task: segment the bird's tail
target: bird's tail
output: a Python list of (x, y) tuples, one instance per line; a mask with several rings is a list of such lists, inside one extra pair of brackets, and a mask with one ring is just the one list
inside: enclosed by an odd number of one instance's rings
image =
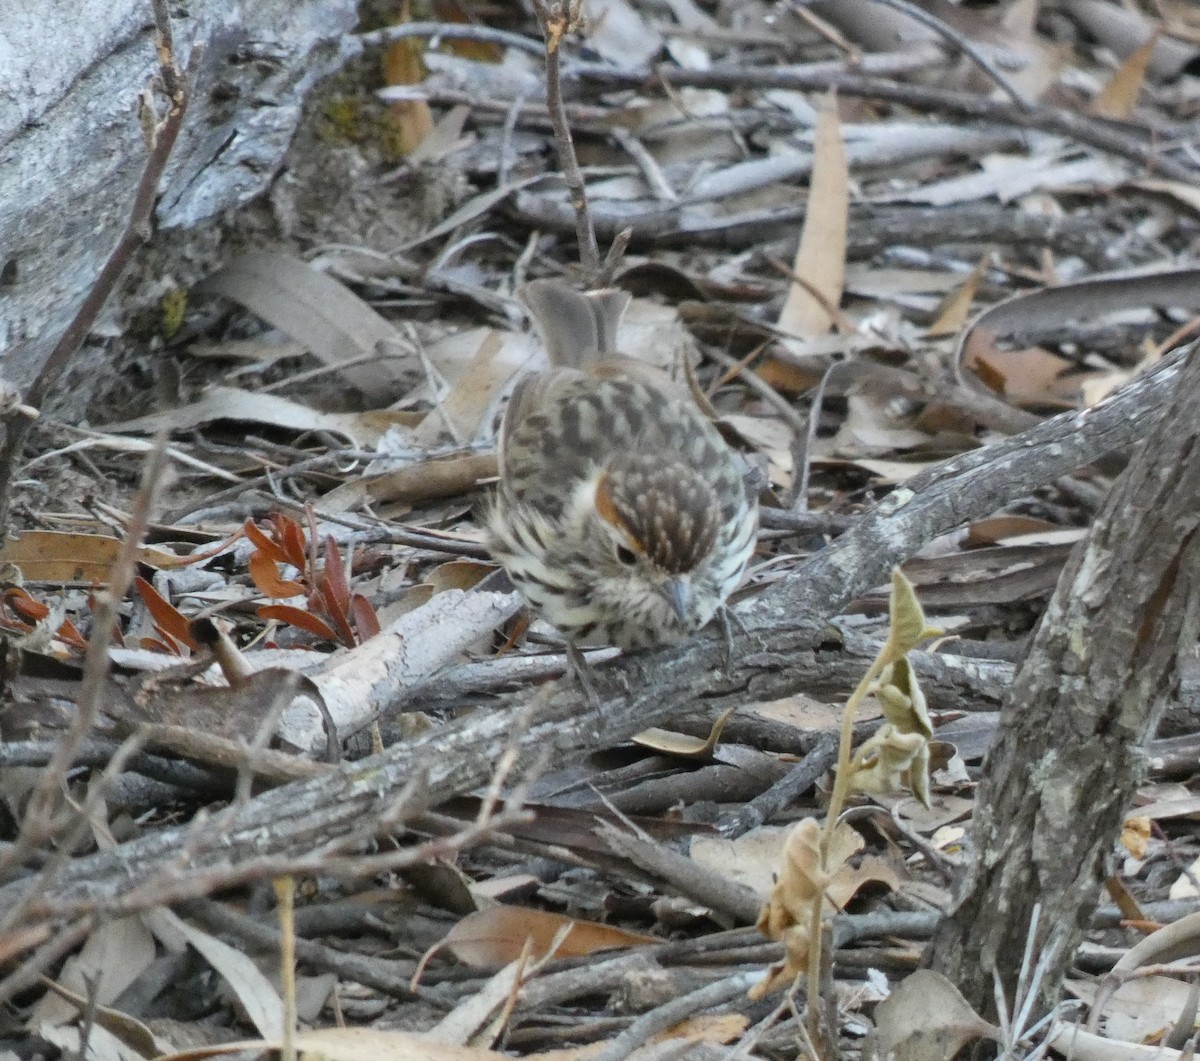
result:
[(611, 288), (582, 294), (557, 280), (534, 280), (523, 286), (519, 293), (539, 331), (552, 366), (583, 368), (615, 353), (619, 323), (630, 298), (627, 292)]

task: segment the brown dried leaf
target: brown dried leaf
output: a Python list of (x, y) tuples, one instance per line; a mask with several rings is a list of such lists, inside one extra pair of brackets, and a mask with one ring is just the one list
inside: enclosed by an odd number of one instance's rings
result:
[(277, 395), (222, 386), (211, 386), (200, 399), (187, 405), (104, 426), (108, 431), (152, 434), (158, 430), (183, 431), (224, 420), (260, 424), (302, 433), (325, 431), (346, 438), (359, 448), (370, 448), (381, 440), (390, 422), (404, 423), (405, 414), (374, 411), (363, 413), (325, 413)]
[(1052, 533), (1061, 530), (1060, 526), (1038, 518), (1021, 515), (1003, 515), (976, 521), (969, 526), (964, 544), (975, 546), (987, 546), (1000, 544), (1006, 540), (1020, 536)]
[(455, 925), (444, 942), (460, 961), (475, 968), (498, 968), (519, 957), (527, 939), (532, 940), (534, 959), (545, 957), (557, 934), (566, 926), (570, 931), (556, 953), (557, 957), (578, 957), (609, 949), (649, 945), (662, 942), (655, 937), (631, 932), (611, 926), (583, 921), (548, 912), (509, 906), (496, 906), (467, 916)]
[(725, 710), (713, 723), (707, 737), (703, 739), (690, 735), (653, 727), (636, 734), (630, 739), (635, 743), (668, 755), (684, 758), (708, 758), (716, 747), (727, 721), (737, 709), (736, 705)]
[[(434, 122), (428, 103), (424, 100), (391, 101), (389, 108), (397, 148), (401, 154), (409, 154), (421, 145), (433, 128)], [(384, 48), (381, 62), (384, 84), (389, 86), (418, 84), (426, 78), (426, 71), (421, 58), (425, 43), (417, 39), (401, 39), (390, 43)], [(412, 21), (411, 2), (404, 0), (397, 22), (402, 24)]]
[(957, 335), (966, 324), (980, 284), (987, 268), (988, 259), (985, 255), (976, 265), (965, 281), (944, 299), (938, 310), (935, 320), (927, 329), (926, 334), (931, 338), (953, 335)]
[[(69, 995), (80, 996), (103, 1005), (113, 1002), (155, 959), (154, 939), (136, 916), (101, 923), (89, 936), (81, 950), (67, 960), (57, 978), (58, 983)], [(45, 1024), (62, 1024), (79, 1016), (80, 1007), (55, 994), (46, 994), (38, 1001), (29, 1017), (29, 1027), (36, 1027)]]
[(895, 869), (884, 860), (874, 856), (868, 856), (863, 859), (857, 867), (843, 866), (830, 882), (826, 890), (827, 897), (838, 909), (843, 909), (862, 888), (869, 884), (880, 884), (893, 891), (899, 890), (902, 882)]
[(804, 281), (807, 287), (794, 281), (790, 287), (777, 324), (780, 330), (798, 338), (812, 338), (828, 332), (842, 296), (845, 274), (846, 244), (849, 203), (849, 176), (835, 98), (828, 97), (819, 115), (814, 144), (814, 164), (803, 230), (793, 266), (793, 274)]
[(1144, 815), (1130, 815), (1124, 821), (1120, 837), (1120, 842), (1135, 858), (1140, 859), (1144, 858), (1151, 833), (1151, 819)]
[(973, 343), (970, 349), (965, 352), (964, 365), (972, 370), (993, 390), (1019, 404), (1056, 407), (1065, 407), (1069, 404), (1054, 391), (1061, 377), (1071, 366), (1071, 362), (1040, 347), (1031, 347), (1013, 351), (1006, 351), (995, 348), (983, 349), (981, 343)]
[[(18, 537), (6, 539), (0, 547), (0, 563), (10, 563), (19, 568), (25, 579), (33, 581), (106, 583), (110, 568), (123, 544), (117, 537), (66, 532), (27, 530)], [(139, 556), (152, 566), (176, 566), (178, 558), (162, 550), (146, 547), (140, 550)]]
[[(781, 699), (752, 705), (745, 710), (749, 713), (803, 730), (807, 733), (818, 732), (836, 733), (840, 731), (843, 706), (814, 699), (801, 692)], [(857, 717), (860, 722), (869, 721), (880, 717), (878, 704), (868, 700)]]
[[(1164, 976), (1148, 976), (1126, 982), (1102, 1000), (1105, 1038), (1116, 1043), (1138, 1044), (1152, 1042), (1169, 1026), (1175, 1025), (1187, 1004), (1190, 986), (1185, 980)], [(1068, 991), (1092, 1007), (1096, 1003), (1098, 983), (1074, 978), (1064, 984)], [(1171, 1053), (1164, 1051), (1163, 1057), (1169, 1057)]]
[(489, 330), (484, 334), (474, 355), (457, 376), (448, 392), (441, 398), (422, 423), (412, 433), (412, 443), (417, 446), (432, 446), (447, 434), (458, 444), (467, 444), (480, 433), (502, 387), (527, 360), (529, 348), (521, 337)]
[(1130, 53), (1114, 73), (1112, 77), (1093, 100), (1090, 109), (1093, 114), (1101, 117), (1125, 121), (1131, 117), (1144, 84), (1146, 75), (1160, 32), (1157, 28), (1140, 46)]
[(1092, 277), (1086, 280), (1047, 288), (1008, 299), (981, 313), (959, 339), (955, 360), (960, 368), (970, 367), (973, 362), (972, 351), (988, 352), (995, 349), (996, 340), (1024, 329), (1056, 327), (1073, 320), (1095, 320), (1104, 315), (1128, 309), (1153, 306), (1195, 308), (1200, 307), (1200, 270), (1192, 267), (1157, 271), (1130, 270)]
[(446, 1044), (417, 1033), (394, 1030), (342, 1027), (301, 1032), (295, 1040), (303, 1061), (498, 1061), (506, 1055), (498, 1052), (457, 1044)]
[(699, 1013), (652, 1037), (649, 1042), (661, 1042), (673, 1039), (684, 1039), (689, 1041), (719, 1044), (729, 1042), (735, 1039), (745, 1030), (749, 1023), (749, 1018), (740, 1013)]
[(978, 1016), (955, 986), (942, 974), (929, 970), (919, 970), (902, 981), (876, 1010), (875, 1017), (879, 1035), (880, 1055), (899, 1061), (949, 1061), (967, 1044), (982, 1038), (995, 1039), (999, 1029)]

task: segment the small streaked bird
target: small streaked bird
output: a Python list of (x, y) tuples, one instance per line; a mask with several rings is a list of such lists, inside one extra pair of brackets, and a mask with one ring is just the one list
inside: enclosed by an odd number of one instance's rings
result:
[(746, 484), (737, 458), (689, 395), (653, 367), (616, 353), (617, 328), (630, 296), (614, 289), (582, 294), (554, 280), (529, 282), (521, 292), (548, 352), (551, 368), (520, 379), (507, 408), (499, 436), (500, 482), (488, 516), (489, 548), (536, 614), (560, 630), (572, 646), (616, 645), (629, 650), (678, 642), (706, 624), (740, 580), (756, 544), (758, 502)]

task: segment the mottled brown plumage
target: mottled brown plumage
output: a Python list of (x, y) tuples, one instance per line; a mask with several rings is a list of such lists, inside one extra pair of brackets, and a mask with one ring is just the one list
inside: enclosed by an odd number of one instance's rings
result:
[(650, 366), (615, 353), (617, 327), (629, 296), (613, 289), (582, 295), (554, 281), (535, 281), (521, 291), (549, 353), (552, 368), (519, 381), (506, 412), (500, 438), (500, 483), (489, 519), (489, 547), (533, 608), (576, 644), (613, 644), (628, 648), (666, 644), (680, 639), (706, 624), (741, 578), (755, 544), (758, 505), (745, 485), (737, 460), (691, 397)]

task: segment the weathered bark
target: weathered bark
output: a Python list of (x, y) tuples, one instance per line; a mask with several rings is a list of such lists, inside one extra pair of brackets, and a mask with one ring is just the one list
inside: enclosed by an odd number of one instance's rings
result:
[[(150, 0), (44, 0), (31, 4), (0, 4), (0, 307), (0, 372), (18, 385), (28, 384), (57, 340), (123, 228), (147, 153), (134, 107), (139, 95), (157, 70)], [(204, 65), (188, 117), (162, 185), (157, 213), (159, 272), (185, 285), (206, 266), (194, 260), (205, 245), (205, 237), (180, 238), (220, 213), (259, 194), (273, 178), (299, 121), (305, 94), (314, 81), (337, 67), (339, 39), (357, 19), (354, 0), (208, 0), (189, 9), (172, 4), (176, 49), (184, 66), (193, 41), (207, 41)]]
[(1200, 407), (1200, 356), (1193, 350), (1168, 404), (1116, 485), (1087, 538), (1073, 551), (1002, 711), (999, 736), (987, 759), (975, 811), (974, 854), (952, 911), (937, 933), (929, 956), (934, 967), (949, 976), (981, 1013), (994, 1013), (992, 967), (996, 967), (1011, 1001), (1035, 904), (1042, 906), (1035, 956), (1050, 952), (1053, 961), (1041, 992), (1044, 1003), (1053, 1003), (1099, 896), (1130, 796), (1145, 773), (1146, 744), (1179, 684), (1181, 663), (1194, 651), (1200, 627)]

